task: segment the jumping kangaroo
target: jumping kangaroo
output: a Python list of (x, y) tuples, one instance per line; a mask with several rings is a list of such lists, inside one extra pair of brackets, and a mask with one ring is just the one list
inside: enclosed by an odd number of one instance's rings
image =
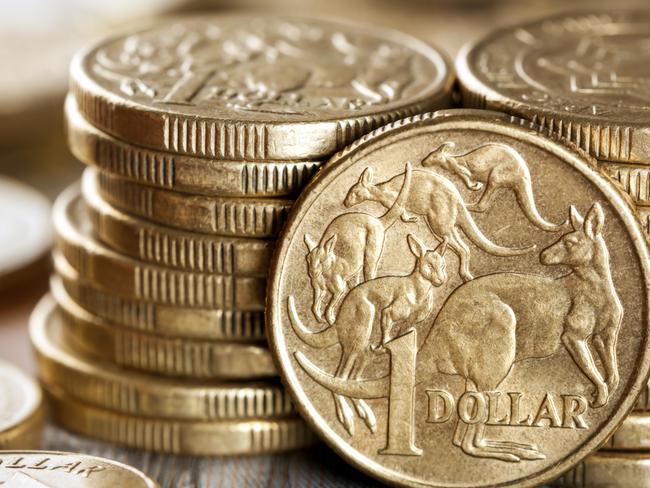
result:
[[(425, 216), (429, 228), (436, 238), (447, 241), (450, 247), (459, 257), (459, 273), (464, 282), (473, 279), (469, 266), (470, 250), (458, 231), (459, 227), (474, 244), (486, 252), (499, 256), (515, 256), (531, 251), (535, 246), (520, 248), (509, 248), (496, 245), (484, 236), (467, 210), (460, 194), (454, 185), (445, 177), (426, 170), (414, 170), (412, 187), (404, 203), (404, 210), (410, 214)], [(403, 183), (405, 173), (399, 174), (385, 182), (374, 184), (371, 168), (367, 168), (362, 174), (358, 181), (349, 191), (344, 201), (346, 207), (357, 205), (365, 201), (376, 201), (387, 209), (393, 204)]]
[[(429, 317), (435, 305), (434, 289), (441, 286), (447, 281), (446, 265), (444, 256), (447, 245), (444, 241), (434, 250), (429, 250), (413, 235), (409, 233), (407, 240), (410, 251), (416, 256), (416, 262), (412, 272), (406, 276), (389, 276), (376, 278), (358, 285), (350, 291), (344, 299), (334, 324), (325, 330), (314, 333), (302, 324), (296, 312), (293, 297), (287, 298), (288, 313), (293, 329), (302, 340), (313, 347), (326, 347), (340, 342), (342, 353), (336, 375), (340, 380), (359, 379), (363, 372), (369, 353), (376, 350), (400, 333), (394, 329), (404, 327), (410, 328)], [(337, 417), (351, 435), (355, 432), (352, 410), (346, 398), (340, 395), (334, 395)], [(353, 403), (358, 414), (373, 433), (376, 428), (374, 411), (361, 399), (352, 399)], [(373, 331), (381, 329), (381, 346), (371, 345)]]
[(457, 175), (461, 178), (468, 188), (475, 190), (484, 189), (478, 203), (468, 206), (469, 211), (480, 212), (486, 211), (496, 190), (500, 188), (510, 188), (514, 193), (520, 206), (528, 220), (537, 227), (545, 231), (554, 232), (560, 230), (562, 226), (548, 222), (539, 214), (535, 202), (532, 187), (532, 182), (527, 163), (517, 151), (507, 145), (495, 143), (486, 143), (466, 153), (456, 154), (451, 153), (455, 146), (454, 142), (446, 142), (428, 155), (422, 162), (422, 167), (439, 167)]
[[(323, 312), (325, 308), (325, 320), (331, 325), (334, 321), (337, 309), (346, 292), (360, 281), (358, 276), (363, 275), (363, 282), (376, 277), (378, 263), (384, 246), (386, 232), (404, 212), (403, 208), (411, 183), (411, 166), (407, 163), (405, 170), (406, 175), (398, 195), (390, 209), (381, 217), (359, 212), (346, 213), (335, 218), (328, 226), (317, 245), (307, 234), (305, 240), (308, 251), (307, 260), (309, 277), (314, 294), (312, 312), (321, 323), (324, 319)], [(325, 304), (329, 295), (330, 301)]]

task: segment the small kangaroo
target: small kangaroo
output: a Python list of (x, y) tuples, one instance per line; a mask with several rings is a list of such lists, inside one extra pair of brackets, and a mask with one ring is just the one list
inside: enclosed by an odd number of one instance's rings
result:
[(515, 150), (507, 145), (495, 143), (486, 143), (466, 153), (456, 154), (451, 153), (455, 146), (454, 142), (446, 142), (428, 155), (422, 162), (422, 167), (439, 167), (459, 176), (470, 190), (485, 188), (477, 204), (467, 206), (469, 210), (475, 212), (482, 212), (486, 211), (496, 190), (500, 188), (509, 188), (513, 190), (518, 202), (526, 217), (532, 224), (544, 231), (553, 232), (559, 231), (563, 224), (559, 225), (548, 222), (539, 214), (535, 202), (532, 187), (532, 182), (528, 167), (522, 156)]
[[(370, 353), (378, 350), (400, 332), (394, 329), (404, 327), (410, 328), (426, 319), (435, 307), (435, 289), (442, 286), (447, 280), (445, 253), (448, 244), (444, 241), (433, 250), (429, 250), (414, 235), (408, 234), (407, 241), (411, 253), (416, 256), (416, 262), (412, 272), (406, 276), (388, 276), (376, 278), (358, 285), (351, 290), (343, 300), (334, 324), (324, 330), (312, 332), (302, 324), (296, 312), (293, 297), (288, 297), (288, 314), (294, 330), (303, 341), (313, 347), (326, 347), (340, 342), (342, 353), (336, 376), (343, 380), (350, 378), (357, 379), (361, 376)], [(352, 436), (354, 430), (352, 408), (342, 395), (334, 395), (338, 419)], [(352, 399), (353, 403), (358, 414), (373, 433), (376, 428), (376, 420), (371, 408), (361, 399)], [(370, 345), (373, 331), (381, 329), (381, 345)]]
[[(494, 244), (482, 233), (469, 213), (458, 190), (447, 178), (427, 170), (414, 170), (411, 189), (403, 205), (405, 211), (401, 217), (405, 219), (407, 214), (425, 216), (429, 228), (436, 238), (446, 241), (451, 249), (459, 256), (459, 273), (464, 282), (473, 279), (469, 266), (470, 250), (458, 231), (462, 230), (473, 243), (484, 251), (497, 256), (513, 256), (523, 254), (535, 249), (535, 245), (521, 248), (508, 248)], [(404, 179), (404, 174), (399, 174), (387, 181), (374, 184), (372, 170), (368, 167), (362, 174), (358, 181), (349, 191), (344, 201), (346, 207), (357, 205), (365, 201), (376, 201), (387, 209), (393, 204)]]
[[(398, 196), (385, 214), (379, 217), (360, 212), (353, 212), (340, 215), (333, 219), (324, 232), (318, 245), (306, 234), (305, 241), (308, 251), (307, 260), (309, 277), (314, 294), (312, 311), (317, 319), (321, 322), (325, 320), (331, 325), (334, 321), (337, 309), (346, 292), (360, 281), (358, 277), (362, 274), (364, 282), (376, 277), (378, 263), (384, 246), (386, 230), (390, 228), (403, 213), (403, 204), (406, 199), (411, 183), (411, 165), (407, 163), (404, 170), (406, 174)], [(325, 317), (322, 315), (325, 308)]]

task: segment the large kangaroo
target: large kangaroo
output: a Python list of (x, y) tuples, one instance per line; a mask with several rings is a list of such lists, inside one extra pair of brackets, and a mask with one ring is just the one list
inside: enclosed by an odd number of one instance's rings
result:
[(527, 164), (521, 155), (511, 147), (503, 144), (493, 143), (486, 143), (470, 151), (459, 154), (452, 154), (455, 144), (451, 142), (446, 142), (428, 155), (422, 162), (422, 167), (439, 167), (457, 175), (461, 178), (469, 189), (478, 190), (485, 187), (478, 203), (468, 206), (469, 211), (480, 212), (486, 211), (495, 192), (498, 188), (508, 188), (512, 189), (521, 208), (529, 221), (537, 227), (545, 231), (554, 232), (560, 230), (562, 226), (548, 222), (539, 214), (535, 202), (532, 187), (532, 181)]
[(359, 282), (359, 276), (363, 275), (363, 282), (376, 277), (378, 263), (384, 246), (386, 232), (404, 212), (403, 208), (411, 183), (411, 166), (407, 163), (405, 170), (406, 177), (393, 204), (385, 214), (379, 217), (360, 212), (353, 212), (340, 215), (330, 222), (317, 245), (308, 235), (305, 235), (305, 242), (309, 252), (307, 256), (308, 272), (314, 294), (312, 311), (319, 321), (327, 320), (331, 325), (334, 321), (337, 309), (346, 292)]
[[(314, 333), (302, 325), (295, 309), (293, 297), (288, 298), (288, 312), (291, 323), (297, 335), (305, 342), (314, 347), (325, 347), (340, 343), (342, 352), (336, 376), (342, 380), (350, 378), (357, 379), (362, 375), (369, 353), (380, 349), (401, 331), (394, 331), (402, 326), (410, 328), (426, 319), (432, 312), (435, 304), (434, 291), (445, 283), (447, 276), (444, 256), (447, 245), (444, 241), (434, 250), (428, 250), (414, 235), (409, 234), (407, 239), (410, 250), (417, 258), (412, 272), (406, 276), (389, 276), (376, 278), (358, 285), (350, 291), (344, 299), (334, 324), (327, 329)], [(338, 419), (351, 435), (354, 431), (352, 408), (342, 395), (334, 395)], [(376, 428), (376, 422), (373, 410), (362, 400), (354, 398), (353, 403), (358, 414), (373, 433)], [(381, 329), (381, 342), (379, 346), (371, 345), (372, 332)]]
[[(410, 214), (425, 216), (429, 228), (437, 239), (448, 241), (449, 246), (459, 257), (459, 273), (464, 282), (473, 279), (469, 266), (470, 250), (457, 230), (461, 229), (475, 245), (487, 252), (499, 256), (513, 256), (522, 254), (534, 249), (535, 245), (522, 248), (509, 248), (497, 245), (484, 236), (467, 210), (460, 194), (454, 185), (445, 177), (429, 171), (414, 170), (412, 187), (404, 203), (404, 210)], [(344, 201), (345, 207), (350, 207), (366, 201), (376, 201), (387, 209), (393, 204), (403, 183), (404, 173), (400, 174), (387, 181), (375, 184), (371, 169), (367, 168), (362, 174), (358, 181), (349, 191)]]
[[(591, 406), (598, 408), (606, 404), (610, 393), (618, 387), (619, 379), (616, 352), (617, 339), (623, 316), (623, 309), (612, 280), (607, 247), (602, 235), (604, 217), (600, 205), (595, 203), (584, 220), (575, 208), (571, 206), (570, 219), (573, 229), (541, 253), (540, 260), (545, 265), (566, 265), (571, 271), (560, 278), (514, 273), (498, 273), (481, 277), (458, 287), (445, 302), (434, 321), (430, 332), (418, 354), (418, 381), (424, 381), (434, 372), (465, 377), (467, 391), (487, 392), (496, 391), (507, 376), (515, 362), (553, 355), (563, 344), (579, 369), (596, 388)], [(469, 425), (459, 422), (452, 442), (469, 455), (515, 462), (525, 459), (540, 459), (544, 457), (534, 446), (484, 439), (484, 423)], [(300, 353), (296, 358), (314, 380), (336, 393), (359, 398), (377, 398), (389, 394), (388, 377), (363, 381), (341, 381), (317, 368)], [(603, 365), (605, 375), (600, 373), (594, 361), (590, 340)]]

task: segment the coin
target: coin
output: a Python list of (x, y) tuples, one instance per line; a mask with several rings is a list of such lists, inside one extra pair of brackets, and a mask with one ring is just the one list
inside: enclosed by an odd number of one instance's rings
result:
[(164, 305), (121, 297), (104, 292), (80, 278), (78, 274), (63, 257), (54, 253), (55, 269), (67, 292), (77, 303), (90, 312), (110, 322), (117, 323), (123, 326), (142, 331), (169, 336), (214, 340), (243, 341), (256, 341), (265, 340), (264, 311), (246, 311), (190, 308)]
[(477, 43), (462, 50), (458, 57), (456, 67), (463, 93), (463, 104), (467, 106), (500, 110), (535, 122), (550, 132), (560, 134), (599, 159), (624, 162), (645, 162), (650, 160), (650, 124), (648, 120), (650, 77), (650, 56), (649, 39), (650, 15), (647, 11), (607, 12), (603, 11), (559, 15), (524, 24), (496, 30)]
[(164, 375), (194, 378), (243, 379), (274, 376), (277, 374), (266, 343), (261, 342), (253, 343), (193, 340), (160, 336), (137, 331), (106, 322), (84, 310), (69, 297), (60, 283), (52, 279), (52, 292), (60, 308), (61, 334), (65, 341), (79, 350), (92, 356), (123, 367)]
[[(631, 408), (649, 373), (648, 247), (627, 196), (596, 170), (594, 160), (540, 134), (534, 125), (492, 111), (450, 110), (403, 120), (369, 135), (334, 157), (302, 194), (291, 213), (273, 262), (269, 285), (268, 333), (278, 368), (299, 412), (319, 435), (349, 462), (383, 481), (408, 486), (538, 486), (552, 480), (604, 443)], [(343, 286), (325, 294), (322, 287), (336, 282)]]
[(100, 198), (96, 186), (96, 178), (84, 178), (82, 191), (89, 217), (92, 223), (92, 232), (95, 238), (117, 251), (136, 259), (164, 266), (204, 273), (262, 276), (267, 275), (274, 243), (269, 240), (245, 238), (234, 238), (185, 232), (132, 217), (114, 208)]
[(650, 206), (650, 169), (644, 165), (629, 165), (613, 162), (603, 162), (598, 163), (600, 167), (624, 188), (625, 191), (630, 194), (634, 201), (639, 205), (646, 206)]
[(56, 235), (57, 249), (79, 273), (85, 279), (92, 282), (102, 289), (121, 296), (160, 303), (182, 306), (206, 308), (260, 310), (264, 309), (266, 281), (263, 277), (245, 277), (176, 270), (135, 260), (114, 252), (90, 238), (89, 218), (77, 184), (59, 196), (54, 206), (53, 216)]
[(25, 280), (29, 275), (29, 269), (46, 256), (52, 243), (52, 236), (50, 220), (50, 205), (46, 198), (30, 187), (12, 179), (0, 176), (0, 243), (0, 289), (7, 288)]
[(274, 17), (203, 16), (169, 21), (140, 32), (108, 39), (78, 54), (71, 65), (71, 88), (82, 114), (94, 125), (119, 139), (156, 149), (214, 159), (251, 160), (271, 160), (322, 159), (370, 130), (407, 115), (448, 106), (453, 78), (446, 59), (434, 48), (405, 34), (371, 27), (323, 20)]
[(645, 234), (650, 235), (650, 208), (641, 206), (637, 208), (642, 228), (647, 233)]
[(0, 360), (0, 450), (39, 448), (44, 419), (41, 389), (35, 381), (10, 363)]
[(271, 420), (270, 419), (208, 422), (154, 419), (124, 414), (90, 406), (66, 396), (59, 391), (48, 390), (48, 398), (53, 420), (63, 427), (79, 434), (133, 448), (156, 452), (189, 455), (235, 455), (271, 453), (303, 448), (316, 442), (314, 435), (300, 417), (290, 417)]
[(113, 460), (77, 453), (70, 453), (50, 451), (5, 451), (0, 453), (0, 484), (9, 488), (36, 488), (40, 487), (57, 488), (159, 488), (158, 484), (141, 472), (132, 467)]
[(601, 448), (605, 450), (626, 451), (646, 451), (650, 450), (650, 417), (647, 412), (632, 412), (623, 422), (617, 430)]
[(650, 411), (650, 384), (648, 384), (642, 391), (638, 398), (637, 403), (634, 410), (639, 411)]
[(649, 454), (631, 453), (598, 452), (587, 458), (581, 463), (565, 474), (555, 482), (554, 486), (569, 488), (646, 488), (650, 487), (650, 458)]
[(41, 381), (58, 388), (80, 401), (103, 408), (146, 417), (193, 420), (228, 420), (235, 419), (281, 417), (295, 413), (287, 394), (280, 384), (274, 381), (237, 383), (233, 382), (188, 382), (128, 371), (103, 362), (99, 363), (78, 352), (65, 340), (63, 316), (50, 300), (42, 303), (30, 322), (30, 337), (37, 354)]
[(144, 218), (162, 225), (171, 226), (188, 231), (226, 236), (264, 238), (275, 237), (286, 219), (286, 214), (293, 201), (282, 199), (270, 199), (221, 197), (186, 194), (149, 187), (114, 177), (108, 174), (87, 168), (83, 180), (97, 178), (97, 190), (102, 199), (121, 210), (138, 217)]

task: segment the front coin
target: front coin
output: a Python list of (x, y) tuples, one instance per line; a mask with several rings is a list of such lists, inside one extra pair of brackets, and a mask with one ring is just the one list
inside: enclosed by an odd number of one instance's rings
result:
[(648, 249), (632, 209), (625, 197), (580, 154), (542, 136), (531, 126), (498, 113), (462, 110), (415, 117), (376, 131), (334, 157), (306, 190), (293, 209), (273, 264), (267, 322), (272, 348), (294, 403), (318, 434), (351, 463), (382, 480), (403, 485), (444, 487), (533, 486), (552, 480), (603, 443), (630, 409), (648, 376)]

